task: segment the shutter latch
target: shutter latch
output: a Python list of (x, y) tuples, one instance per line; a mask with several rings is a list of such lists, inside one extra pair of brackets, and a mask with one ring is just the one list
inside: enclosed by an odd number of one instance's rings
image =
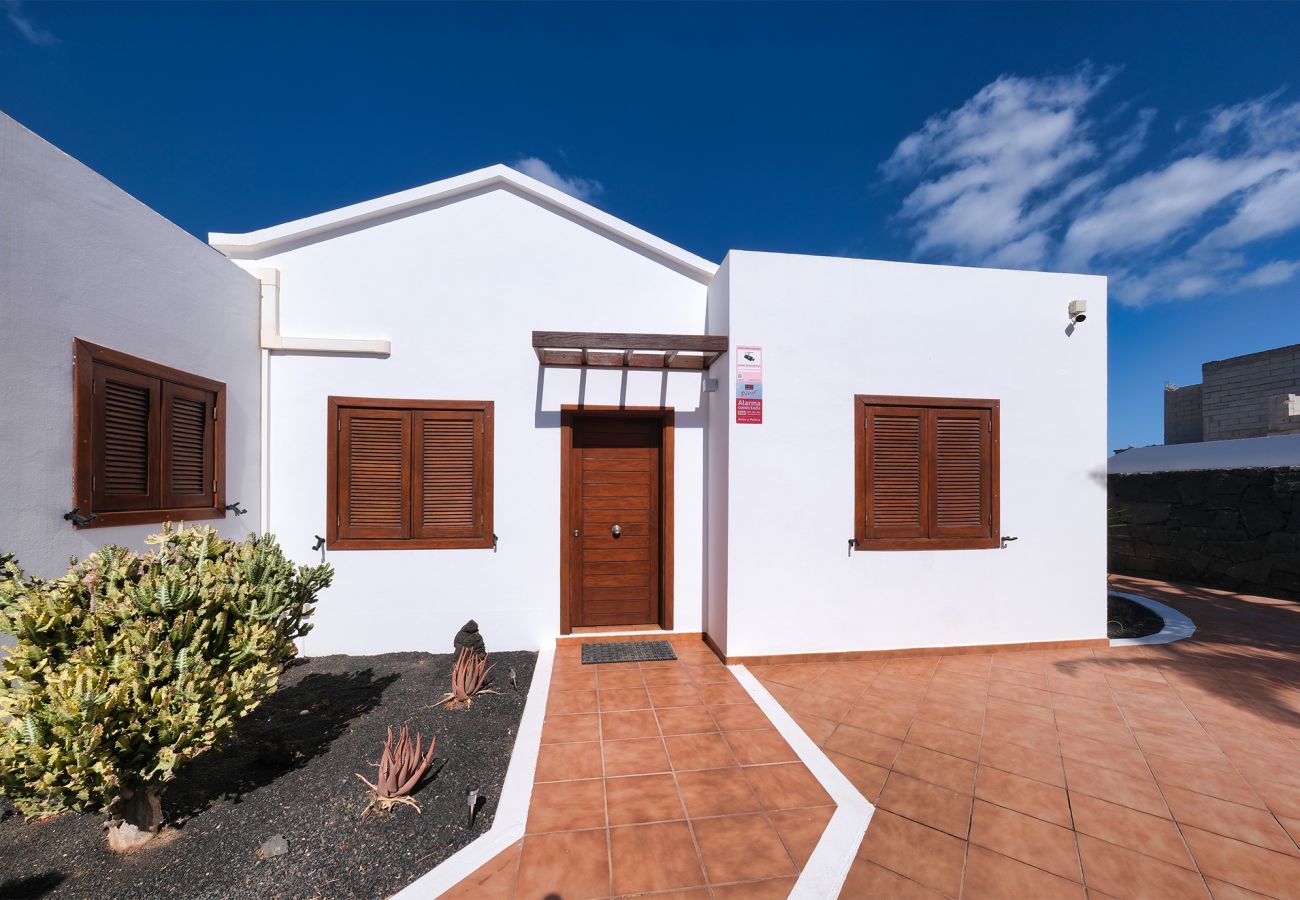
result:
[(1006, 535), (1000, 537), (1000, 549), (1006, 549), (1009, 543), (1018, 540), (1018, 537), (1014, 536), (1004, 536)]
[(853, 551), (858, 547), (858, 542), (856, 538), (849, 538), (847, 544), (848, 542), (848, 555), (851, 559)]

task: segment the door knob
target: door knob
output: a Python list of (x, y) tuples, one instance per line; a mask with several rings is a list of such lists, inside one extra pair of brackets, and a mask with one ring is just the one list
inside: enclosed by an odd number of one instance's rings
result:
[(614, 524), (611, 529), (612, 535), (616, 538), (621, 535), (621, 526), (618, 524)]
[(576, 528), (574, 529), (573, 530), (573, 537), (576, 537), (575, 538), (580, 536), (580, 530)]

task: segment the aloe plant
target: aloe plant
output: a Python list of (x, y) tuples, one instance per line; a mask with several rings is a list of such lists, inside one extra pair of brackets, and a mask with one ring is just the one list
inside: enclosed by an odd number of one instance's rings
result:
[(486, 687), (487, 677), (494, 665), (489, 665), (487, 654), (479, 655), (463, 647), (453, 666), (451, 688), (435, 705), (446, 703), (451, 710), (460, 707), (471, 707), (476, 697), (485, 694), (496, 694), (495, 690)]
[(420, 812), (420, 806), (410, 795), (426, 772), (433, 759), (436, 739), (431, 736), (425, 754), (421, 753), (422, 736), (418, 731), (413, 745), (410, 738), (409, 727), (404, 724), (394, 745), (392, 729), (390, 725), (379, 762), (376, 779), (373, 783), (361, 775), (356, 776), (371, 788), (370, 801), (363, 813), (363, 817), (372, 810), (387, 811), (399, 804), (411, 806)]

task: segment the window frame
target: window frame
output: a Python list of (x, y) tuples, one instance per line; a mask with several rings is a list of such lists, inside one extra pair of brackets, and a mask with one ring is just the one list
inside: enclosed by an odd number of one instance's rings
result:
[[(78, 338), (73, 338), (73, 505), (83, 516), (94, 515), (94, 519), (85, 524), (72, 523), (77, 529), (225, 518), (225, 476), (226, 384), (221, 382), (118, 351)], [(156, 402), (151, 410), (151, 430), (148, 453), (151, 488), (150, 495), (157, 504), (133, 509), (96, 509), (95, 461), (101, 435), (96, 428), (96, 383), (104, 365), (124, 371), (141, 379), (159, 382)], [(184, 390), (212, 393), (215, 412), (212, 443), (213, 499), (211, 506), (169, 506), (162, 503), (168, 494), (162, 478), (170, 462), (163, 458), (163, 407), (167, 384)]]
[[(995, 399), (956, 398), (855, 394), (854, 399), (855, 441), (854, 445), (855, 499), (854, 549), (860, 551), (896, 551), (983, 549), (1000, 548), (1000, 401)], [(867, 407), (918, 408), (944, 410), (986, 410), (989, 415), (989, 504), (990, 518), (987, 534), (976, 537), (914, 537), (868, 538), (867, 533), (867, 505), (869, 474), (867, 425)], [(929, 484), (933, 477), (933, 450), (927, 442), (922, 444), (922, 497), (924, 503), (930, 492)], [(923, 514), (929, 516), (927, 502)]]
[[(327, 497), (326, 548), (332, 550), (416, 550), (439, 549), (486, 549), (494, 547), (494, 401), (472, 401), (329, 396), (327, 404), (327, 457), (326, 461)], [(353, 409), (389, 410), (415, 413), (411, 423), (418, 421), (418, 413), (443, 411), (478, 412), (483, 418), (481, 465), (482, 470), (481, 493), (482, 522), (479, 533), (471, 537), (375, 538), (340, 537), (342, 480), (339, 436), (343, 411)], [(417, 492), (414, 437), (416, 428), (407, 428), (405, 452), (408, 532), (415, 535), (414, 503)]]

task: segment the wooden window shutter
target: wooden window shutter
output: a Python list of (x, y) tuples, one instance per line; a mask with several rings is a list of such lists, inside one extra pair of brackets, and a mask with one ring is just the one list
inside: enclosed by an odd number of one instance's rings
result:
[(860, 550), (963, 549), (999, 547), (999, 401), (987, 400), (859, 395), (855, 398), (857, 521), (854, 535)]
[(934, 409), (929, 411), (933, 436), (933, 483), (930, 536), (937, 538), (987, 537), (990, 529), (990, 476), (991, 456), (990, 409)]
[(926, 531), (925, 517), (927, 504), (923, 446), (926, 410), (906, 407), (868, 407), (866, 418), (866, 535), (871, 539), (924, 537)]
[(413, 484), (414, 496), (413, 509), (415, 538), (473, 538), (482, 535), (484, 523), (483, 500), (483, 412), (469, 410), (422, 410), (414, 412), (415, 470)]
[(219, 424), (215, 421), (216, 393), (167, 382), (162, 385), (161, 472), (162, 505), (166, 507), (211, 507), (215, 501), (215, 433)]
[(154, 462), (160, 437), (159, 418), (160, 380), (127, 370), (102, 364), (94, 366), (91, 441), (92, 504), (95, 511), (141, 510), (159, 506), (159, 476)]
[(384, 409), (341, 409), (337, 423), (338, 437), (337, 533), (340, 538), (363, 539), (403, 539), (409, 537), (410, 512), (409, 417), (404, 411)]

